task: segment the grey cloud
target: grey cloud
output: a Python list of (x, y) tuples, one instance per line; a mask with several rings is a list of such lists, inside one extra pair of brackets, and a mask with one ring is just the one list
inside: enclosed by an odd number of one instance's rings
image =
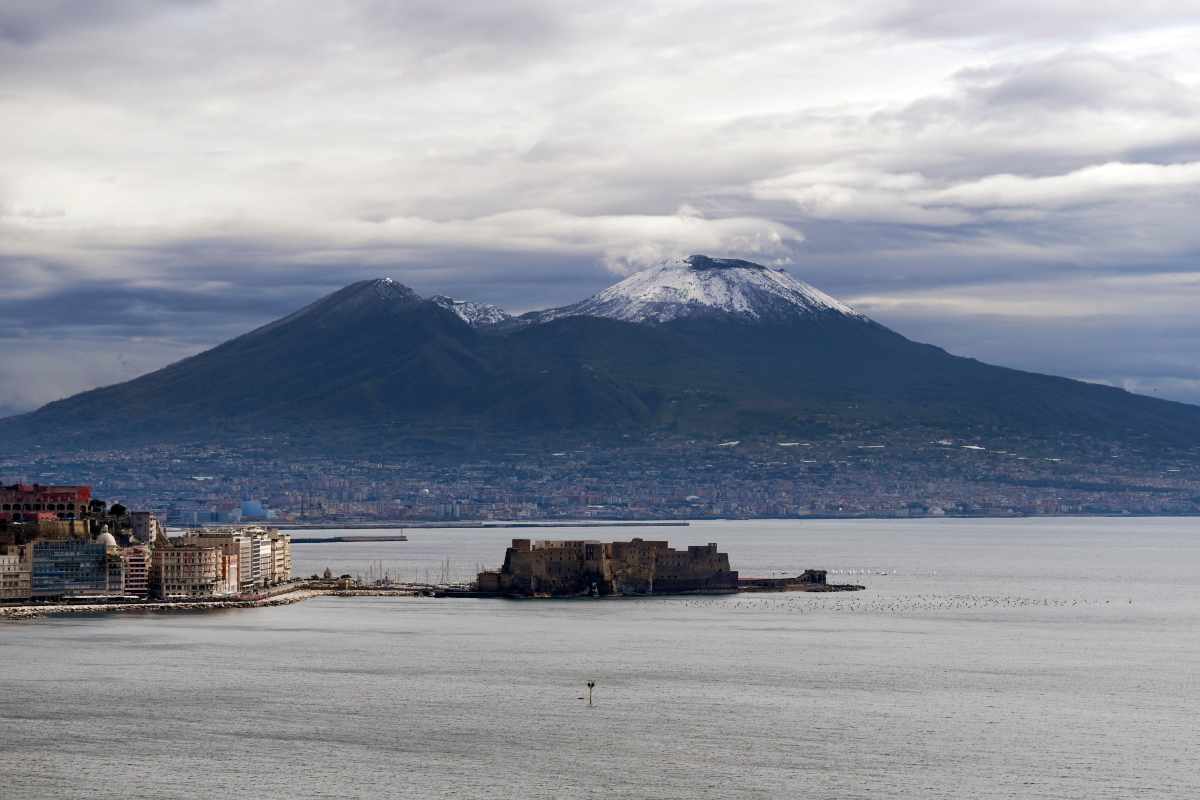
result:
[(0, 42), (24, 46), (32, 45), (60, 34), (122, 24), (177, 7), (200, 6), (209, 0), (88, 0), (82, 3), (69, 0), (6, 0), (0, 11)]
[(0, 339), (25, 340), (58, 332), (85, 334), (97, 339), (110, 338), (165, 337), (210, 344), (216, 335), (232, 333), (255, 321), (282, 315), (293, 309), (306, 292), (297, 292), (295, 288), (253, 291), (248, 285), (221, 292), (186, 291), (168, 288), (141, 288), (95, 282), (78, 284), (30, 298), (0, 299)]
[(191, 281), (184, 279), (178, 287), (139, 287), (95, 281), (65, 286), (31, 298), (0, 297), (0, 416), (19, 413), (81, 390), (126, 380), (206, 349), (289, 313), (352, 281), (372, 277), (391, 277), (414, 287), (424, 295), (437, 293), (498, 303), (514, 312), (567, 303), (611, 283), (612, 274), (592, 258), (576, 259), (505, 253), (443, 253), (417, 263), (368, 266), (357, 264), (327, 264), (315, 269), (279, 264), (273, 273), (226, 264), (189, 262), (190, 249), (184, 247), (168, 256), (187, 274), (203, 273), (211, 287), (185, 288)]
[[(183, 242), (172, 249), (160, 249), (157, 257), (178, 267), (178, 279), (158, 286), (142, 286), (96, 280), (65, 280), (33, 296), (0, 297), (0, 340), (19, 342), (51, 335), (86, 335), (96, 339), (160, 338), (211, 345), (287, 314), (308, 303), (351, 282), (376, 277), (389, 277), (413, 287), (422, 295), (442, 294), (497, 303), (516, 312), (571, 302), (614, 281), (612, 273), (594, 259), (492, 252), (433, 254), (418, 261), (374, 264), (332, 262), (314, 266), (280, 262), (270, 271), (261, 261), (248, 270), (240, 257), (217, 263), (206, 250), (204, 259), (196, 258), (196, 249)], [(190, 277), (202, 271), (205, 280), (199, 284)]]
[(875, 313), (880, 320), (917, 340), (936, 343), (951, 352), (1002, 365), (1105, 383), (1164, 398), (1200, 404), (1200, 363), (1191, 355), (1200, 351), (1200, 327), (1194, 320), (1176, 317), (1149, 324), (1143, 319), (1128, 319), (1099, 314), (1094, 317), (1059, 320), (1045, 318), (990, 316), (983, 323), (978, 317), (941, 313), (935, 316), (893, 311)]
[[(1024, 133), (1024, 139), (999, 140), (1007, 152), (998, 153), (1001, 158), (1018, 150), (1035, 159), (1031, 168), (1060, 170), (1088, 163), (1097, 147), (1113, 149), (1111, 138), (1102, 129), (1089, 139), (1075, 139), (1076, 148), (1064, 148), (1069, 132), (1104, 122), (1117, 125), (1111, 135), (1131, 138), (1131, 144), (1150, 141), (1162, 146), (1158, 131), (1136, 124), (1143, 115), (1172, 124), (1174, 130), (1196, 134), (1194, 120), (1200, 109), (1198, 89), (1171, 76), (1151, 64), (1123, 59), (1088, 50), (1075, 50), (1036, 60), (999, 63), (963, 69), (953, 76), (950, 93), (916, 100), (902, 109), (879, 112), (873, 121), (880, 126), (919, 136), (942, 127), (981, 134), (979, 154), (984, 155), (1003, 133)], [(1056, 128), (1064, 133), (1057, 143), (1052, 135)]]
[(1200, 162), (1200, 133), (1193, 135), (1184, 135), (1145, 145), (1132, 146), (1121, 154), (1120, 160), (1133, 163), (1165, 164), (1187, 162)]
[(1149, 0), (1135, 4), (1117, 0), (1010, 0), (998, 3), (948, 3), (937, 0), (907, 0), (903, 2), (866, 4), (866, 9), (858, 19), (881, 29), (918, 37), (941, 39), (975, 39), (1046, 38), (1060, 41), (1091, 37), (1104, 33), (1124, 33), (1130, 31), (1195, 24), (1200, 5), (1192, 0)]
[(1039, 62), (965, 69), (956, 76), (979, 113), (998, 114), (1011, 113), (1012, 109), (1038, 108), (1058, 112), (1079, 109), (1099, 111), (1118, 109), (1149, 110), (1156, 114), (1188, 115), (1194, 113), (1199, 105), (1192, 88), (1150, 66), (1128, 62), (1092, 51), (1078, 51), (1065, 53)]
[(553, 3), (528, 0), (506, 3), (447, 3), (440, 0), (409, 0), (399, 3), (386, 0), (375, 0), (364, 4), (356, 10), (364, 27), (386, 41), (400, 41), (442, 65), (457, 60), (473, 63), (517, 63), (526, 60), (545, 48), (565, 45), (571, 30), (571, 11), (578, 12), (588, 6), (572, 3)]
[(1200, 89), (1165, 74), (1154, 66), (1091, 51), (1070, 51), (1031, 61), (1005, 62), (963, 69), (954, 75), (948, 92), (918, 99), (901, 108), (879, 111), (871, 119), (885, 141), (897, 141), (897, 156), (933, 176), (959, 178), (999, 172), (1040, 175), (1072, 171), (1105, 160), (1120, 160), (1122, 155), (1152, 150), (1158, 163), (1185, 159), (1200, 131), (1195, 121), (1200, 113)]
[(79, 391), (126, 380), (194, 354), (204, 348), (195, 343), (154, 337), (117, 339), (56, 333), (51, 336), (30, 337), (20, 340), (15, 347), (4, 347), (4, 358), (0, 360), (0, 408), (13, 413), (23, 412)]

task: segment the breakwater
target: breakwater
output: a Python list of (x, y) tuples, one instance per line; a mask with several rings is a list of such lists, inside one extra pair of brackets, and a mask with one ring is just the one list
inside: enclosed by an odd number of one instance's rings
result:
[(329, 591), (301, 589), (296, 591), (255, 599), (236, 599), (180, 601), (91, 603), (47, 603), (31, 605), (0, 607), (0, 619), (15, 620), (74, 614), (157, 612), (197, 612), (227, 609), (258, 608), (292, 604), (329, 593)]
[(314, 522), (272, 522), (272, 527), (281, 530), (321, 530), (338, 529), (342, 530), (443, 529), (578, 528), (688, 527), (691, 523), (687, 521), (645, 521), (593, 520), (589, 521), (501, 522), (482, 521), (462, 522), (418, 522), (404, 521), (351, 523), (334, 521)]
[(390, 536), (368, 536), (357, 535), (325, 537), (301, 537), (293, 536), (291, 540), (292, 544), (348, 543), (362, 543), (367, 542), (371, 543), (386, 542), (408, 542), (407, 536), (401, 534)]
[(87, 603), (39, 603), (28, 606), (0, 606), (0, 620), (38, 619), (42, 616), (58, 616), (68, 614), (111, 614), (205, 612), (235, 608), (269, 608), (273, 606), (287, 606), (317, 597), (413, 597), (433, 594), (431, 589), (405, 588), (372, 588), (364, 589), (348, 588), (301, 588), (270, 596), (245, 599), (234, 597), (224, 600), (201, 600)]

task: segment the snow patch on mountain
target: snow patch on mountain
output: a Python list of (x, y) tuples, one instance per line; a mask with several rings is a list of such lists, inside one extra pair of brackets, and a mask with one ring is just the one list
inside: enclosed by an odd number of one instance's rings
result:
[(431, 302), (455, 314), (472, 327), (483, 327), (498, 324), (513, 319), (511, 315), (496, 305), (459, 300), (442, 295), (436, 295), (429, 298)]
[(388, 277), (384, 277), (363, 283), (374, 291), (375, 296), (382, 300), (401, 300), (409, 302), (417, 301), (421, 298), (410, 288)]
[(420, 302), (421, 298), (410, 288), (389, 278), (379, 278), (355, 282), (259, 329), (259, 333), (281, 328), (304, 319), (321, 319), (326, 324), (336, 324), (338, 320), (354, 318), (382, 308), (397, 308)]
[(531, 321), (542, 322), (573, 316), (598, 316), (632, 322), (666, 323), (674, 320), (721, 315), (729, 315), (760, 321), (777, 321), (833, 314), (865, 320), (864, 316), (834, 298), (780, 270), (736, 259), (719, 259), (696, 255), (667, 263), (639, 272), (577, 304), (536, 313)]

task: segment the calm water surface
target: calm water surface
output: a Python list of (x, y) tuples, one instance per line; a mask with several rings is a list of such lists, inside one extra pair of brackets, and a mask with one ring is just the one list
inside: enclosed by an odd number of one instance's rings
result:
[[(745, 575), (823, 567), (870, 589), (851, 595), (778, 595), (561, 601), (326, 598), (288, 607), (200, 614), (78, 617), (0, 624), (0, 798), (171, 798), (244, 797), (603, 798), (1197, 798), (1200, 792), (1200, 520), (1097, 520), (744, 522), (590, 532), (598, 538), (668, 538), (677, 545), (718, 541)], [(445, 558), (459, 577), (499, 561), (511, 535), (581, 539), (587, 532), (564, 531), (412, 530), (410, 542), (297, 546), (297, 573), (384, 570), (401, 577), (439, 577)], [(588, 678), (597, 680), (595, 708), (578, 699)]]

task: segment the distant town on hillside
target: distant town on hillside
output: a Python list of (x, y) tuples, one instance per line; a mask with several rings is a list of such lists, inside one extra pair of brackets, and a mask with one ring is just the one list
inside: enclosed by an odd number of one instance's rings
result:
[(698, 519), (720, 517), (908, 517), (1085, 514), (1188, 514), (1200, 511), (1200, 474), (1193, 459), (1066, 438), (1058, 441), (923, 438), (907, 441), (864, 435), (802, 441), (746, 440), (671, 440), (598, 445), (576, 440), (496, 454), (461, 452), (438, 455), (421, 452), (357, 459), (337, 459), (292, 450), (284, 443), (264, 441), (258, 451), (203, 445), (97, 449), (69, 457), (49, 451), (0, 460), (0, 479), (66, 483), (89, 480), (101, 491), (158, 513), (171, 524), (269, 522), (351, 522), (467, 520), (624, 519)]

